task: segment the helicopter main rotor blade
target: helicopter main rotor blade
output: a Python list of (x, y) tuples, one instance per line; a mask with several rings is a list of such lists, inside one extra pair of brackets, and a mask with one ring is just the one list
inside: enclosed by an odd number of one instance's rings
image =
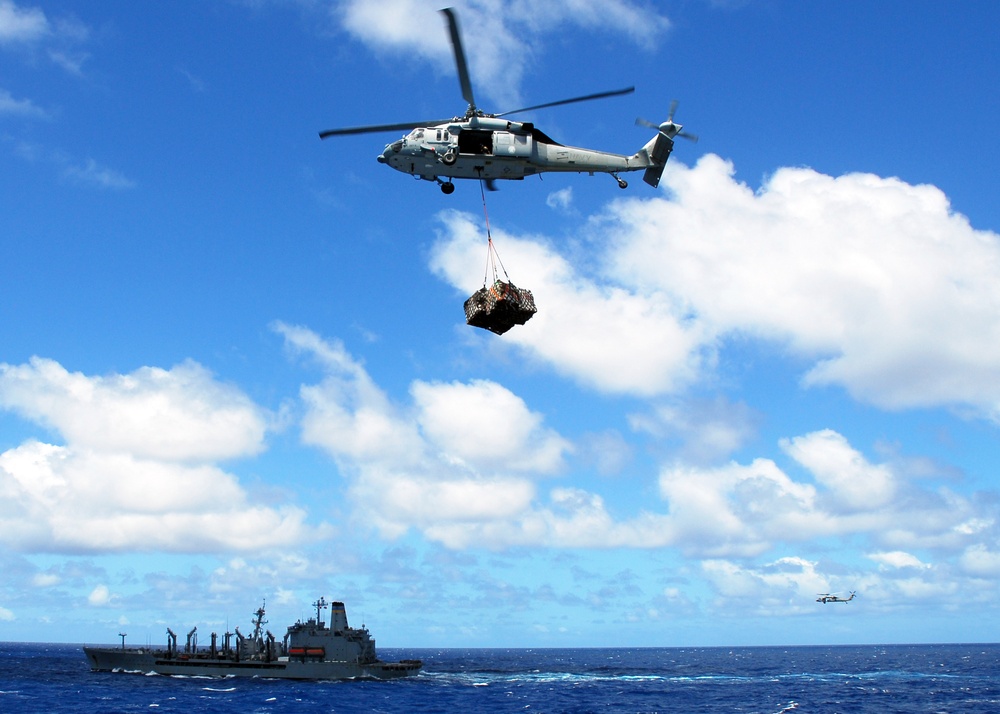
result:
[(322, 131), (319, 135), (322, 140), (333, 136), (353, 135), (368, 133), (373, 133), (403, 130), (410, 130), (416, 127), (425, 127), (438, 125), (452, 121), (454, 117), (450, 117), (446, 119), (440, 119), (392, 124), (363, 126), (337, 129)]
[(622, 95), (631, 93), (635, 91), (635, 86), (625, 88), (597, 93), (589, 95), (556, 101), (508, 111), (493, 116), (497, 117), (501, 117), (517, 113), (573, 103), (599, 99), (609, 97)]
[(445, 8), (440, 11), (447, 17), (451, 42), (453, 46), (458, 74), (463, 96), (471, 108), (475, 109), (475, 102), (466, 59), (456, 17), (453, 8)]

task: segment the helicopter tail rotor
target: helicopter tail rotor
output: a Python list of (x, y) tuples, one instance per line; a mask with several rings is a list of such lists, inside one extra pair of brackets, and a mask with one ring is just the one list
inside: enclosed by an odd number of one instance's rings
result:
[(659, 125), (642, 118), (636, 118), (636, 125), (654, 129), (658, 133), (646, 148), (650, 163), (649, 167), (644, 171), (643, 181), (652, 186), (657, 187), (663, 171), (674, 145), (674, 138), (678, 136), (693, 141), (698, 141), (698, 136), (683, 131), (682, 125), (676, 124), (673, 120), (678, 104), (676, 99), (671, 104), (667, 120)]
[(636, 125), (642, 126), (656, 130), (663, 136), (671, 140), (678, 136), (694, 142), (698, 142), (698, 136), (682, 130), (684, 125), (674, 123), (674, 118), (678, 105), (678, 100), (672, 100), (670, 109), (667, 120), (661, 124), (656, 124), (640, 117), (636, 119)]

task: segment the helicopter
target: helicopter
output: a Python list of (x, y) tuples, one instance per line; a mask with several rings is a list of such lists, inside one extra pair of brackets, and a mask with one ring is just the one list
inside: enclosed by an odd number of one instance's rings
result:
[(623, 190), (629, 185), (618, 173), (644, 170), (643, 181), (656, 188), (677, 136), (695, 141), (697, 136), (682, 131), (682, 126), (673, 121), (678, 102), (672, 103), (667, 120), (658, 124), (639, 118), (635, 124), (656, 130), (656, 135), (634, 154), (630, 156), (562, 145), (549, 137), (530, 122), (518, 122), (505, 119), (509, 115), (562, 105), (634, 93), (634, 86), (541, 104), (489, 115), (476, 106), (456, 14), (452, 7), (440, 10), (446, 17), (462, 94), (468, 105), (464, 115), (446, 119), (333, 129), (320, 132), (320, 139), (339, 136), (413, 129), (400, 139), (387, 145), (376, 161), (423, 180), (436, 181), (445, 195), (455, 192), (454, 179), (480, 179), (491, 190), (495, 190), (494, 181), (500, 179), (522, 180), (526, 176), (548, 172), (609, 173)]
[(816, 601), (824, 604), (829, 603), (847, 603), (854, 599), (856, 595), (856, 591), (851, 591), (849, 597), (845, 598), (840, 597), (836, 594), (824, 593), (820, 593)]

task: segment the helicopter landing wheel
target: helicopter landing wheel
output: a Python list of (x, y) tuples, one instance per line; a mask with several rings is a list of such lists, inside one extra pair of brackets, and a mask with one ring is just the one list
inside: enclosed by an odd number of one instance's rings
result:
[(441, 190), (445, 195), (449, 195), (453, 193), (455, 189), (455, 186), (453, 182), (445, 182), (440, 184)]
[(619, 188), (624, 189), (628, 188), (628, 184), (626, 180), (622, 179), (618, 179), (618, 184)]
[(454, 165), (457, 159), (457, 155), (455, 151), (449, 149), (441, 158), (441, 160), (444, 164), (449, 166)]

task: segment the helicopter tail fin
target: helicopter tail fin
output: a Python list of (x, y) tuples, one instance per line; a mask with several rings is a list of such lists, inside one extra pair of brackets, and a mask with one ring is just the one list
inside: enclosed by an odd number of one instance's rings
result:
[(673, 149), (674, 144), (673, 140), (659, 131), (656, 136), (644, 147), (643, 152), (649, 157), (649, 165), (644, 172), (643, 179), (650, 186), (657, 187), (666, 164)]

